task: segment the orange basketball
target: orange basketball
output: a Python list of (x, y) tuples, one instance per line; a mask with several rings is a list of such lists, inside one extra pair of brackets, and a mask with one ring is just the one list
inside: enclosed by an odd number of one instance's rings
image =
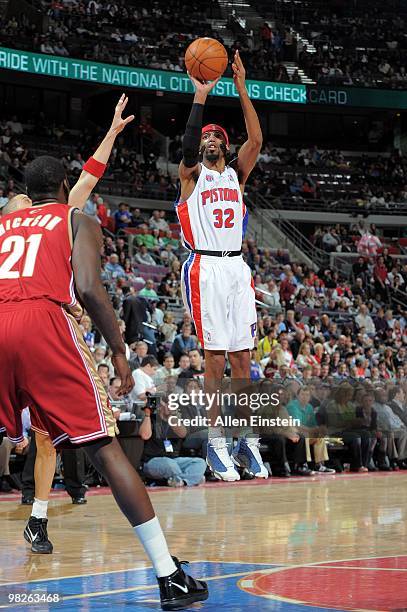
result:
[(220, 42), (215, 39), (206, 37), (204, 38), (199, 38), (192, 42), (188, 47), (185, 54), (185, 64), (190, 75), (201, 81), (211, 81), (223, 74), (227, 66), (228, 61), (228, 57), (226, 49)]

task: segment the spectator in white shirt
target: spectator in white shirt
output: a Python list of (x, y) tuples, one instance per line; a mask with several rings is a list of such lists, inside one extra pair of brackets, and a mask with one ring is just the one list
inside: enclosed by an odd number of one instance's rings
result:
[(365, 304), (361, 304), (359, 311), (359, 314), (355, 317), (355, 321), (359, 329), (364, 328), (366, 333), (369, 335), (375, 335), (376, 331), (374, 323), (372, 318), (369, 313), (367, 306)]
[(155, 261), (148, 251), (146, 246), (142, 245), (140, 248), (139, 252), (135, 255), (135, 262), (137, 263), (149, 265), (156, 265)]
[(154, 382), (154, 378), (159, 367), (159, 363), (155, 357), (151, 355), (147, 355), (143, 360), (140, 368), (133, 370), (132, 374), (135, 385), (131, 393), (131, 399), (134, 401), (146, 401), (147, 399), (146, 393), (156, 393), (156, 388)]
[(156, 386), (160, 385), (164, 382), (167, 377), (173, 376), (177, 377), (177, 372), (174, 367), (175, 363), (173, 355), (169, 352), (164, 355), (163, 366), (158, 369), (154, 379)]
[(154, 209), (152, 217), (150, 218), (149, 225), (151, 229), (157, 229), (163, 231), (167, 231), (169, 230), (169, 226), (167, 222), (162, 216), (160, 212), (161, 211), (155, 210)]

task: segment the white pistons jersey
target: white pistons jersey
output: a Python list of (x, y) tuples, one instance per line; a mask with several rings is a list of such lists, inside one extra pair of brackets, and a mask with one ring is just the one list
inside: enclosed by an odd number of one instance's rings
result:
[(225, 251), (239, 251), (242, 245), (242, 241), (246, 230), (248, 217), (246, 207), (243, 200), (236, 171), (227, 165), (222, 173), (209, 169), (202, 164), (201, 171), (193, 192), (186, 201), (177, 203), (176, 210), (181, 226), (183, 243), (188, 250)]
[[(202, 347), (209, 350), (220, 350), (234, 352), (253, 348), (257, 321), (254, 286), (251, 271), (240, 255), (228, 256), (228, 252), (240, 251), (248, 217), (241, 193), (237, 174), (233, 168), (226, 166), (223, 173), (211, 170), (202, 165), (200, 174), (194, 190), (190, 197), (177, 205), (177, 212), (181, 227), (184, 245), (192, 252), (183, 265), (181, 273), (181, 285), (184, 304), (194, 322), (198, 338)], [(193, 251), (208, 251), (212, 254), (197, 253)], [(222, 257), (215, 255), (214, 251), (222, 253)]]

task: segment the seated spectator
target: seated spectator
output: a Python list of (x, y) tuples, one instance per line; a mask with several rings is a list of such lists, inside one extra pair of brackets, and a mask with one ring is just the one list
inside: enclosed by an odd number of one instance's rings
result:
[(169, 245), (175, 250), (179, 249), (180, 243), (180, 242), (177, 238), (173, 238), (171, 230), (168, 230), (163, 238), (159, 238), (159, 245), (163, 247), (167, 247)]
[(97, 370), (99, 376), (102, 382), (105, 389), (106, 390), (108, 389), (110, 381), (110, 372), (109, 365), (104, 363), (102, 363), (98, 365)]
[(158, 369), (155, 376), (154, 381), (155, 384), (158, 388), (163, 382), (164, 380), (170, 376), (174, 376), (177, 377), (177, 372), (174, 366), (175, 362), (172, 353), (169, 352), (164, 355), (163, 362), (163, 366)]
[(388, 404), (394, 413), (407, 428), (407, 408), (405, 398), (406, 398), (404, 390), (401, 386), (394, 386), (389, 389), (388, 394)]
[(159, 244), (157, 236), (147, 227), (147, 225), (140, 226), (140, 230), (143, 230), (143, 233), (136, 236), (136, 242), (138, 246), (145, 246), (148, 250), (153, 251), (158, 251)]
[(149, 225), (151, 229), (156, 229), (165, 232), (169, 230), (169, 226), (167, 222), (161, 212), (165, 214), (165, 212), (164, 211), (154, 210), (153, 213), (152, 217), (150, 218)]
[(159, 291), (160, 295), (170, 297), (174, 297), (179, 296), (180, 288), (179, 280), (174, 272), (169, 272), (162, 280), (159, 287)]
[[(324, 429), (318, 426), (313, 408), (310, 402), (311, 398), (310, 390), (307, 387), (303, 386), (298, 389), (296, 394), (296, 398), (289, 401), (287, 405), (287, 411), (292, 418), (298, 420), (301, 426), (296, 431), (305, 436), (308, 450), (310, 445), (313, 449), (314, 459), (316, 472), (320, 474), (332, 474), (336, 471), (328, 467), (323, 463), (329, 459), (326, 442), (324, 437), (325, 433)], [(309, 453), (306, 460), (312, 460)]]
[(172, 313), (166, 312), (164, 315), (163, 323), (160, 327), (160, 332), (163, 334), (165, 343), (173, 343), (176, 335), (177, 327), (174, 322), (174, 316)]
[(384, 263), (384, 258), (381, 256), (379, 256), (373, 270), (373, 274), (376, 292), (385, 303), (388, 303), (388, 291), (387, 287), (388, 281), (388, 274), (387, 269)]
[(359, 329), (364, 328), (366, 333), (369, 335), (375, 335), (376, 331), (375, 325), (367, 307), (365, 304), (362, 304), (359, 309), (359, 313), (355, 318), (355, 322)]
[(181, 355), (186, 353), (189, 354), (189, 352), (197, 347), (197, 343), (196, 339), (192, 334), (192, 329), (191, 324), (184, 324), (182, 328), (181, 333), (175, 336), (171, 349), (171, 353), (173, 354), (176, 364), (178, 364)]
[(294, 276), (291, 270), (289, 270), (281, 282), (280, 287), (280, 296), (281, 304), (285, 306), (285, 307), (289, 307), (292, 303), (296, 290), (296, 285), (294, 281)]
[(154, 281), (150, 279), (146, 281), (146, 286), (139, 291), (139, 296), (151, 299), (153, 298), (157, 298), (158, 296), (154, 288)]
[[(271, 462), (272, 472), (274, 476), (283, 477), (290, 477), (292, 474), (304, 476), (312, 476), (316, 473), (308, 467), (307, 462), (305, 437), (298, 434), (296, 428), (288, 426), (274, 427), (272, 428), (264, 426), (259, 428), (260, 442), (267, 445), (270, 449), (271, 453)], [(286, 388), (280, 385), (273, 385), (267, 380), (261, 382), (259, 388), (262, 393), (268, 393), (269, 397), (272, 393), (277, 393), (279, 397), (279, 403), (276, 405), (272, 403), (259, 409), (258, 414), (264, 419), (280, 418), (288, 421), (289, 415), (287, 411), (288, 395)], [(293, 464), (291, 469), (290, 462)]]
[(143, 358), (140, 368), (133, 370), (132, 374), (135, 384), (130, 394), (132, 401), (146, 401), (147, 399), (146, 393), (156, 393), (156, 387), (154, 383), (154, 378), (159, 367), (159, 363), (155, 357), (150, 354)]
[(190, 359), (188, 354), (182, 354), (179, 360), (179, 364), (178, 368), (175, 368), (176, 373), (177, 377), (184, 371), (188, 370), (190, 366)]
[(326, 426), (330, 436), (341, 438), (348, 447), (351, 456), (350, 461), (350, 470), (361, 473), (367, 472), (371, 457), (371, 443), (372, 435), (364, 428), (365, 422), (363, 418), (357, 417), (355, 408), (352, 402), (353, 396), (353, 389), (351, 385), (345, 382), (338, 386), (336, 390), (332, 393), (332, 398), (321, 408), (317, 414), (317, 422), (322, 425)]
[(364, 258), (365, 257), (360, 256), (357, 260), (352, 266), (352, 271), (354, 278), (361, 277), (363, 280), (368, 271), (368, 265)]
[(148, 345), (143, 341), (138, 341), (132, 344), (130, 348), (130, 352), (129, 363), (131, 368), (135, 370), (141, 366), (142, 362), (147, 355), (148, 351)]
[(260, 363), (258, 363), (256, 354), (257, 350), (255, 347), (251, 352), (250, 371), (250, 378), (252, 382), (260, 380), (262, 378), (264, 378), (264, 374), (261, 366)]
[[(143, 472), (149, 479), (165, 480), (170, 487), (196, 486), (205, 483), (206, 462), (201, 457), (181, 457), (180, 452), (183, 440), (187, 435), (187, 429), (183, 426), (180, 412), (169, 409), (167, 402), (163, 398), (155, 415), (149, 409), (145, 409), (143, 421), (140, 426), (139, 434), (145, 442), (143, 456)], [(177, 417), (181, 420), (179, 424), (170, 426), (168, 422), (170, 415), (173, 419)]]
[(146, 246), (142, 245), (139, 249), (135, 256), (135, 261), (140, 264), (149, 265), (157, 265), (155, 260), (154, 259), (148, 251)]
[(389, 466), (385, 456), (387, 456), (391, 469), (398, 469), (406, 466), (407, 452), (407, 428), (403, 422), (388, 403), (388, 393), (385, 386), (376, 388), (375, 394), (376, 400), (373, 405), (377, 415), (377, 428), (382, 434), (380, 441), (380, 449), (382, 452), (382, 461), (379, 465), (379, 469), (385, 469)]
[(185, 369), (181, 371), (178, 378), (179, 382), (183, 379), (191, 378), (202, 377), (205, 371), (203, 364), (203, 358), (199, 349), (197, 348), (192, 348), (188, 353), (190, 364), (189, 368)]
[(309, 342), (304, 342), (300, 347), (298, 355), (296, 359), (296, 363), (300, 368), (304, 368), (306, 366), (310, 366), (314, 365), (318, 362), (315, 356), (311, 355), (311, 347)]
[(131, 219), (131, 223), (130, 226), (136, 228), (145, 225), (145, 221), (143, 217), (142, 218), (141, 210), (131, 205), (130, 208)]
[(276, 351), (276, 349), (280, 349), (279, 356), (282, 361), (279, 365), (284, 365), (288, 368), (292, 368), (295, 364), (292, 353), (290, 349), (288, 339), (285, 337), (281, 337), (279, 345), (272, 351), (272, 356)]
[(117, 254), (113, 254), (109, 256), (109, 260), (106, 264), (104, 269), (109, 279), (126, 278), (126, 274), (123, 268), (119, 262), (119, 258)]
[(257, 360), (261, 361), (266, 358), (268, 358), (273, 348), (273, 347), (277, 346), (278, 342), (276, 338), (276, 328), (274, 324), (272, 324), (269, 329), (266, 330), (265, 335), (258, 343), (257, 352)]
[(96, 201), (97, 209), (97, 216), (100, 223), (101, 229), (109, 227), (108, 226), (108, 215), (109, 213), (108, 208), (102, 197), (98, 197)]
[(328, 228), (322, 238), (322, 243), (323, 247), (327, 252), (331, 252), (336, 251), (340, 243), (340, 240), (335, 231), (334, 228)]
[(102, 363), (106, 363), (105, 359), (107, 354), (107, 350), (106, 347), (101, 344), (99, 344), (94, 347), (93, 355), (93, 359), (95, 363), (96, 367), (97, 366)]
[(115, 224), (115, 228), (116, 234), (120, 230), (126, 229), (131, 226), (132, 220), (132, 216), (130, 213), (126, 204), (122, 202), (119, 204), (118, 209), (114, 214)]
[(89, 348), (93, 349), (95, 342), (95, 334), (92, 330), (92, 321), (88, 315), (83, 315), (80, 321), (80, 327), (82, 331), (84, 339)]

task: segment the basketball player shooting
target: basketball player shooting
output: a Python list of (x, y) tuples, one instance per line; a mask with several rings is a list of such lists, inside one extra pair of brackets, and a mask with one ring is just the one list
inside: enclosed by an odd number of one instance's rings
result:
[[(199, 340), (205, 352), (205, 386), (207, 391), (218, 389), (224, 372), (226, 351), (230, 362), (233, 380), (250, 381), (250, 351), (254, 345), (257, 318), (251, 272), (241, 255), (242, 241), (247, 227), (248, 215), (243, 199), (245, 184), (255, 164), (262, 145), (262, 134), (259, 120), (245, 86), (245, 69), (237, 50), (232, 65), (234, 81), (243, 111), (248, 138), (240, 148), (237, 158), (230, 162), (229, 138), (225, 129), (217, 124), (209, 124), (202, 128), (204, 106), (208, 95), (220, 79), (205, 83), (189, 75), (195, 87), (195, 94), (183, 141), (183, 158), (178, 169), (181, 186), (180, 198), (176, 208), (182, 231), (183, 242), (190, 254), (182, 269), (182, 289), (184, 305), (193, 318)], [(229, 481), (240, 480), (236, 464), (246, 469), (253, 476), (267, 478), (268, 474), (258, 450), (258, 438), (249, 433), (240, 440), (230, 457), (223, 429), (211, 425), (209, 431), (207, 463), (217, 478)], [(213, 425), (216, 414), (212, 412), (210, 416)]]

